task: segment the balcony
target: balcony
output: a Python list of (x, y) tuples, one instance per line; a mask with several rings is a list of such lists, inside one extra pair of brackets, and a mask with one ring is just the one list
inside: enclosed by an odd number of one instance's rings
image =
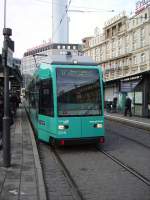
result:
[(131, 73), (138, 73), (139, 72), (139, 68), (138, 65), (133, 65), (131, 68)]
[(144, 63), (141, 63), (140, 67), (139, 65), (140, 72), (146, 71), (149, 70), (148, 65), (146, 62), (142, 62)]

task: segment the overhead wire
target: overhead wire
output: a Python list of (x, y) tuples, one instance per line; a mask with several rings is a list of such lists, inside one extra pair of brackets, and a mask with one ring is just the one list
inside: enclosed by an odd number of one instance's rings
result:
[[(65, 5), (65, 11), (62, 16), (54, 32), (53, 33), (53, 38), (59, 29), (64, 19), (68, 12), (76, 12), (85, 13), (89, 13), (104, 12), (114, 12), (114, 10), (109, 10), (101, 9), (93, 8), (78, 6), (74, 6), (72, 5), (72, 10), (69, 10), (69, 8), (72, 2), (72, 0), (69, 0), (69, 1), (68, 5)], [(54, 4), (60, 5), (60, 6), (64, 7), (64, 4), (58, 3), (59, 2), (54, 0), (50, 2), (45, 0), (33, 0), (35, 1), (43, 3)], [(78, 8), (78, 10), (73, 9), (74, 8)], [(82, 9), (87, 9), (85, 10), (80, 10)], [(91, 10), (88, 10), (89, 9)]]
[[(86, 10), (82, 12), (114, 12), (113, 8), (112, 10), (110, 9), (111, 10), (105, 9), (100, 9), (92, 7), (87, 7), (74, 5), (72, 4), (71, 8), (74, 9), (78, 8), (79, 9), (84, 9)], [(42, 3), (51, 4), (52, 4), (52, 0), (51, 2), (46, 0), (33, 0), (33, 1)], [(60, 3), (58, 3), (58, 1), (53, 0), (53, 4), (59, 5), (63, 7), (64, 7), (64, 4)], [(69, 9), (68, 12), (70, 11)], [(72, 10), (71, 11), (72, 13)]]

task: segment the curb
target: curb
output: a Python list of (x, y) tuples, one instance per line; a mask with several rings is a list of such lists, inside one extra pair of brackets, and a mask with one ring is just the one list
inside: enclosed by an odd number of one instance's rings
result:
[(143, 129), (149, 131), (150, 131), (150, 124), (147, 123), (134, 120), (127, 119), (120, 117), (109, 115), (104, 115), (104, 118), (107, 119), (121, 123), (132, 126), (133, 127), (140, 128), (138, 129)]
[(39, 200), (47, 200), (45, 188), (44, 180), (41, 166), (38, 152), (36, 142), (34, 136), (34, 134), (31, 127), (30, 123), (28, 123), (29, 125), (29, 130), (32, 144), (34, 157), (36, 171), (37, 173), (37, 180), (38, 188)]

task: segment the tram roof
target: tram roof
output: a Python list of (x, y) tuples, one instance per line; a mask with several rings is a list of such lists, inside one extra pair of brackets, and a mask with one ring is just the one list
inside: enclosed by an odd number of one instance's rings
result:
[(57, 64), (66, 65), (64, 64), (71, 65), (90, 65), (94, 66), (98, 65), (97, 63), (93, 61), (91, 57), (87, 56), (72, 55), (70, 54), (68, 55), (56, 55), (48, 56), (44, 59), (44, 63), (51, 64)]

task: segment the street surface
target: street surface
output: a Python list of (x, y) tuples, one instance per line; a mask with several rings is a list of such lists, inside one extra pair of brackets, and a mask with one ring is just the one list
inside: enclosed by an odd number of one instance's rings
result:
[[(150, 152), (150, 133), (141, 129), (136, 129), (135, 127), (131, 127), (118, 123), (113, 122), (115, 121), (107, 121), (106, 119), (105, 123), (106, 127), (106, 131), (108, 134), (106, 146), (103, 148), (107, 151), (113, 155), (114, 155), (119, 159), (126, 163), (130, 166), (135, 169), (150, 180), (150, 164), (149, 160)], [(113, 141), (115, 142), (113, 144), (112, 140)]]
[[(108, 157), (93, 145), (77, 146), (70, 146), (56, 149), (58, 155), (69, 172), (69, 173), (81, 195), (78, 199), (99, 200), (149, 200), (150, 194), (150, 165), (149, 161), (150, 149), (150, 134), (146, 131), (118, 123), (107, 120), (105, 120), (106, 132), (106, 142), (101, 149), (113, 156), (138, 173), (142, 177), (147, 180), (148, 183), (144, 182), (133, 174)], [(72, 190), (70, 183), (66, 177), (65, 173), (48, 145), (44, 143), (40, 143), (39, 147), (40, 151), (41, 162), (43, 166), (45, 180), (48, 198), (52, 200), (68, 200), (77, 199)]]

